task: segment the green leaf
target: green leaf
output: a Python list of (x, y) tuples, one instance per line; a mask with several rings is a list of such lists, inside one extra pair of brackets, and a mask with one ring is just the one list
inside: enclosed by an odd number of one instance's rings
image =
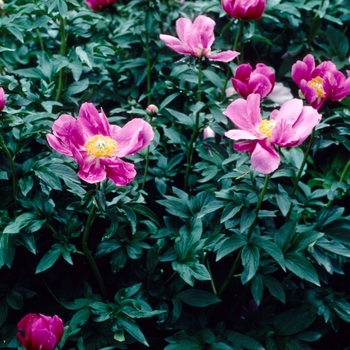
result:
[(264, 250), (281, 266), (284, 271), (286, 271), (285, 267), (285, 263), (283, 254), (279, 247), (273, 242), (267, 239), (266, 237), (257, 236), (253, 238), (252, 242), (263, 249)]
[(262, 275), (262, 280), (264, 284), (267, 288), (272, 296), (273, 296), (279, 300), (283, 303), (287, 302), (286, 301), (286, 297), (285, 292), (282, 285), (278, 280), (271, 276), (266, 275)]
[(241, 257), (242, 263), (244, 267), (244, 269), (241, 275), (241, 280), (243, 285), (244, 284), (246, 283), (254, 277), (257, 270), (259, 266), (260, 257), (260, 253), (258, 247), (254, 245), (250, 244), (248, 244), (243, 247)]
[(70, 322), (70, 326), (72, 329), (73, 330), (77, 329), (77, 327), (82, 326), (85, 324), (90, 317), (91, 313), (89, 309), (87, 307), (76, 312), (73, 316)]
[(326, 36), (331, 47), (334, 53), (339, 56), (340, 59), (344, 59), (348, 56), (349, 48), (349, 42), (347, 37), (340, 31), (329, 25), (327, 28), (326, 32)]
[(254, 299), (258, 306), (259, 305), (260, 305), (263, 295), (263, 289), (264, 289), (263, 285), (263, 281), (261, 276), (259, 275), (261, 274), (256, 274), (252, 280), (251, 283), (251, 292)]
[(218, 297), (211, 293), (198, 289), (187, 289), (189, 290), (182, 291), (175, 296), (177, 298), (189, 305), (196, 307), (204, 307), (215, 304), (221, 301)]
[(257, 341), (255, 339), (240, 333), (233, 331), (229, 330), (224, 333), (224, 335), (225, 339), (234, 345), (238, 345), (245, 349), (254, 350), (264, 350), (265, 348)]
[(242, 204), (238, 205), (236, 203), (232, 202), (225, 206), (220, 219), (220, 223), (223, 223), (228, 220), (234, 217), (241, 209), (243, 205)]
[(6, 302), (5, 298), (1, 298), (0, 301), (0, 328), (3, 325), (7, 318), (8, 310), (8, 306)]
[(192, 262), (180, 263), (177, 261), (173, 261), (172, 264), (173, 269), (178, 272), (181, 278), (192, 287), (194, 286), (194, 279), (201, 280), (201, 281), (210, 280), (211, 278), (209, 273), (205, 266), (197, 262)]
[(312, 264), (305, 258), (302, 256), (295, 253), (290, 253), (285, 256), (285, 260), (287, 269), (294, 273), (294, 274), (302, 279), (306, 280), (318, 286), (320, 286), (320, 284), (318, 276), (316, 271)]
[(242, 232), (242, 233), (252, 225), (256, 217), (255, 211), (250, 210), (248, 209), (244, 209), (242, 213), (241, 219), (240, 222), (240, 232)]
[(57, 260), (60, 255), (63, 248), (64, 247), (60, 244), (54, 244), (50, 250), (43, 256), (38, 265), (35, 272), (36, 274), (44, 271), (50, 268)]
[(175, 93), (174, 93), (166, 97), (162, 102), (159, 107), (159, 111), (160, 111), (164, 108), (178, 96), (181, 94), (177, 92)]
[(23, 307), (24, 303), (23, 296), (18, 292), (14, 290), (11, 290), (10, 292), (6, 294), (6, 301), (9, 306), (13, 309), (15, 310), (19, 310)]
[(67, 91), (67, 95), (72, 96), (80, 93), (83, 92), (88, 89), (89, 85), (90, 84), (89, 79), (86, 78), (75, 82), (69, 85), (69, 87)]
[(59, 179), (56, 174), (47, 167), (41, 167), (39, 168), (34, 170), (36, 176), (37, 176), (43, 181), (50, 187), (55, 190), (57, 190), (61, 191), (62, 189), (62, 187)]
[(117, 322), (118, 320), (118, 324), (122, 327), (132, 336), (138, 341), (143, 344), (147, 346), (149, 346), (149, 345), (145, 337), (138, 326), (135, 321), (127, 317), (118, 317)]
[(35, 232), (39, 230), (42, 226), (46, 220), (46, 219), (41, 220), (43, 219), (38, 218), (37, 214), (33, 213), (23, 213), (16, 218), (15, 221), (6, 226), (3, 232), (4, 233), (15, 234), (20, 233), (23, 228), (25, 228), (30, 232)]
[(9, 238), (9, 234), (0, 232), (0, 270), (5, 264), (7, 259), (8, 249)]
[(295, 221), (292, 220), (284, 224), (279, 230), (275, 232), (274, 237), (274, 242), (279, 246), (282, 251), (286, 251), (288, 249), (290, 241), (292, 238), (295, 232)]
[(283, 216), (286, 216), (288, 213), (290, 209), (291, 205), (291, 200), (289, 196), (287, 195), (280, 194), (276, 194), (275, 196), (276, 198), (277, 204), (282, 213)]
[(283, 336), (288, 336), (293, 335), (299, 333), (303, 331), (313, 323), (316, 318), (315, 311), (316, 310), (312, 310), (306, 306), (301, 306), (301, 307), (289, 310), (281, 314), (276, 317), (274, 323), (274, 327), (278, 335)]
[(217, 250), (216, 262), (217, 261), (218, 261), (229, 254), (247, 244), (247, 238), (245, 235), (235, 234), (236, 235), (231, 236), (225, 240), (222, 244), (220, 244), (218, 249)]

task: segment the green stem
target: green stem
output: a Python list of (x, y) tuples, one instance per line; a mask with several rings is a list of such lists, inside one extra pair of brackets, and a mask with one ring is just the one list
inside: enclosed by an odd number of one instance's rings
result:
[(311, 134), (308, 146), (304, 154), (303, 160), (296, 178), (291, 194), (291, 198), (293, 198), (297, 190), (299, 181), (300, 179), (309, 154), (311, 149), (315, 134), (315, 130), (313, 129)]
[(149, 105), (151, 102), (151, 61), (149, 49), (150, 40), (149, 36), (149, 32), (147, 26), (148, 19), (149, 13), (149, 5), (147, 8), (146, 21), (145, 40), (146, 40), (145, 45), (146, 58), (147, 80), (147, 104)]
[[(315, 129), (313, 129), (311, 134), (308, 146), (304, 154), (303, 160), (300, 167), (293, 186), (291, 193), (290, 198), (293, 199), (298, 188), (298, 184), (302, 174), (309, 154), (312, 146), (315, 134)], [(290, 219), (292, 211), (292, 205), (286, 217), (286, 221), (287, 223)]]
[(261, 207), (265, 194), (267, 189), (270, 177), (270, 174), (267, 174), (265, 178), (264, 184), (261, 192), (259, 197), (257, 205), (255, 209), (255, 218), (251, 226), (250, 226), (249, 230), (247, 234), (248, 241), (249, 241), (254, 228), (257, 220), (258, 218), (259, 211)]
[[(66, 19), (61, 16), (60, 17), (60, 30), (61, 42), (60, 55), (63, 57), (67, 56), (66, 55), (66, 42), (67, 40), (65, 31), (66, 23)], [(56, 95), (56, 101), (59, 101), (60, 99), (63, 87), (63, 72), (64, 68), (61, 68), (59, 75), (58, 85)]]
[[(264, 184), (259, 197), (258, 202), (255, 209), (255, 219), (251, 225), (247, 234), (247, 240), (249, 241), (251, 237), (254, 228), (255, 228), (259, 212), (260, 209), (267, 189), (270, 177), (270, 174), (267, 174), (265, 178)], [(229, 283), (231, 279), (235, 274), (238, 263), (240, 259), (243, 247), (241, 247), (239, 252), (237, 255), (233, 265), (232, 266), (218, 293), (218, 297), (220, 297), (226, 288)]]
[[(194, 143), (198, 134), (199, 126), (199, 118), (200, 112), (199, 110), (196, 114), (195, 119), (195, 123), (193, 131), (191, 137), (188, 149), (187, 156), (187, 162), (184, 181), (184, 189), (187, 193), (188, 187), (188, 183), (190, 172), (192, 165), (193, 154), (194, 148)], [(200, 58), (199, 60), (198, 71), (198, 80), (197, 101), (200, 102), (201, 100), (201, 93), (202, 71), (202, 62)]]
[(83, 234), (82, 245), (83, 250), (84, 254), (91, 266), (96, 278), (97, 278), (103, 297), (106, 301), (107, 297), (107, 294), (105, 285), (103, 280), (96, 263), (88, 247), (88, 240), (90, 232), (91, 227), (94, 219), (95, 214), (95, 210), (96, 208), (94, 203), (92, 203), (91, 206), (85, 229)]
[[(144, 171), (143, 180), (141, 188), (143, 191), (145, 186), (149, 165), (149, 158), (150, 150), (150, 146), (151, 145), (147, 146), (145, 160), (145, 166)], [(150, 117), (150, 125), (152, 122), (152, 117)]]
[[(339, 182), (343, 182), (344, 181), (347, 174), (350, 168), (350, 160), (349, 160), (346, 165), (341, 175)], [(334, 198), (333, 200), (329, 200), (326, 206), (327, 208), (331, 206), (333, 204)]]
[(9, 151), (4, 142), (2, 135), (0, 133), (0, 146), (3, 150), (9, 161), (9, 163), (12, 175), (13, 198), (14, 199), (15, 207), (17, 207), (17, 199), (18, 187), (18, 183), (16, 171), (14, 161)]
[[(239, 49), (240, 54), (237, 59), (239, 64), (240, 63), (243, 62), (244, 50), (242, 43), (242, 38), (243, 26), (244, 22), (243, 21), (239, 19), (239, 25), (237, 31), (237, 32), (234, 43), (233, 50), (236, 51)], [(239, 48), (238, 46), (239, 43)]]
[(42, 38), (40, 32), (38, 28), (36, 28), (36, 32), (40, 47), (42, 52), (45, 52), (45, 48), (44, 47)]

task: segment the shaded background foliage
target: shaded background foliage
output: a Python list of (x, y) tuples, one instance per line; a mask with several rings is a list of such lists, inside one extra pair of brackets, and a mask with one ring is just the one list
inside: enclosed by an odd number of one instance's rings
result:
[[(241, 56), (229, 64), (203, 61), (202, 101), (197, 101), (197, 62), (191, 57), (181, 57), (167, 48), (159, 38), (160, 33), (175, 34), (175, 20), (180, 17), (193, 18), (204, 13), (216, 20), (214, 49), (231, 49), (238, 29), (238, 22), (225, 16), (219, 1), (186, 1), (181, 5), (176, 1), (120, 1), (95, 13), (80, 1), (53, 0), (30, 2), (15, 0), (2, 5), (0, 21), (1, 34), (0, 83), (6, 93), (7, 103), (1, 118), (1, 134), (14, 159), (18, 183), (17, 200), (14, 201), (13, 175), (4, 153), (0, 153), (1, 210), (0, 259), (0, 348), (17, 348), (16, 324), (27, 313), (58, 314), (65, 322), (65, 334), (60, 346), (69, 349), (144, 349), (147, 345), (154, 349), (329, 349), (345, 349), (348, 345), (346, 334), (350, 317), (348, 274), (350, 258), (349, 177), (345, 170), (349, 161), (349, 99), (324, 105), (322, 121), (316, 131), (307, 165), (294, 197), (291, 193), (308, 144), (282, 151), (282, 165), (271, 177), (253, 236), (248, 242), (246, 233), (254, 220), (254, 210), (265, 179), (250, 167), (249, 156), (232, 150), (232, 142), (221, 136), (231, 127), (222, 112), (236, 96), (227, 98), (224, 89), (226, 76), (231, 77), (238, 63), (264, 63), (276, 69), (276, 80), (290, 87), (295, 97), (299, 94), (290, 76), (291, 66), (310, 52), (319, 60), (331, 60), (343, 71), (348, 70), (350, 1), (302, 0), (268, 0), (262, 20), (245, 22), (240, 48)], [(150, 149), (147, 181), (143, 184), (146, 150), (129, 158), (139, 171), (136, 179), (127, 187), (116, 187), (109, 179), (97, 187), (83, 182), (76, 176), (77, 166), (71, 159), (51, 151), (44, 136), (51, 131), (52, 123), (63, 113), (77, 115), (80, 105), (88, 100), (105, 111), (111, 123), (124, 123), (133, 117), (142, 117), (152, 123), (156, 135)], [(82, 251), (81, 239), (91, 205), (98, 207), (88, 243), (108, 289), (105, 299)], [(188, 186), (184, 189), (187, 152), (197, 112), (201, 119)], [(236, 274), (224, 289), (220, 290), (235, 260), (238, 264)], [(202, 140), (201, 133), (208, 124), (216, 133), (215, 138)], [(158, 116), (149, 116), (144, 110), (151, 102), (159, 107)], [(263, 102), (264, 114), (278, 106), (267, 98)], [(291, 220), (285, 220), (292, 206)]]

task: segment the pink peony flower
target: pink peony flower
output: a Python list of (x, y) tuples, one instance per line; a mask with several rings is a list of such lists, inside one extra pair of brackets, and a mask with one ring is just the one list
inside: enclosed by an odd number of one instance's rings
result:
[(104, 7), (116, 2), (116, 0), (85, 0), (85, 2), (92, 10), (97, 11), (100, 7)]
[(63, 324), (62, 320), (56, 315), (52, 317), (47, 316), (40, 314), (40, 316), (33, 314), (29, 314), (24, 317), (20, 321), (17, 326), (18, 327), (17, 338), (22, 345), (28, 350), (35, 350), (39, 349), (44, 350), (53, 350), (61, 339), (64, 331)]
[(58, 152), (70, 157), (74, 158), (80, 167), (78, 174), (79, 177), (89, 183), (95, 183), (103, 181), (107, 177), (111, 179), (117, 186), (124, 186), (134, 179), (136, 172), (133, 164), (125, 162), (120, 159), (125, 156), (133, 154), (139, 151), (150, 144), (154, 136), (152, 128), (150, 124), (141, 119), (136, 118), (130, 121), (122, 128), (118, 126), (109, 124), (106, 116), (103, 111), (99, 113), (92, 103), (84, 103), (81, 107), (77, 119), (67, 114), (62, 115), (53, 123), (53, 134), (47, 134), (47, 140), (51, 147)]
[(344, 74), (337, 70), (335, 64), (330, 61), (324, 61), (315, 67), (315, 60), (313, 55), (309, 54), (301, 61), (297, 61), (292, 67), (292, 77), (306, 99), (315, 109), (321, 108), (326, 100), (337, 101), (342, 99), (350, 93), (350, 77), (346, 78)]
[(0, 88), (0, 110), (1, 112), (4, 108), (6, 104), (6, 100), (3, 88), (1, 86)]
[(235, 89), (242, 97), (247, 98), (248, 94), (255, 93), (259, 94), (261, 99), (267, 96), (273, 89), (275, 82), (275, 74), (269, 67), (259, 62), (253, 72), (252, 67), (248, 64), (242, 64), (237, 67), (234, 78), (231, 79), (232, 84)]
[(283, 104), (280, 109), (272, 111), (270, 115), (270, 119), (262, 119), (260, 113), (260, 96), (257, 94), (250, 94), (246, 100), (242, 99), (238, 99), (230, 104), (224, 114), (234, 123), (238, 130), (231, 130), (225, 133), (225, 136), (234, 140), (248, 140), (234, 143), (234, 149), (240, 152), (244, 152), (248, 151), (251, 155), (251, 163), (254, 169), (264, 174), (268, 174), (276, 170), (280, 163), (280, 157), (274, 146), (284, 147), (295, 147), (299, 145), (306, 139), (313, 129), (321, 121), (321, 115), (313, 108), (309, 106), (303, 108), (303, 102), (299, 99), (293, 99)]
[(266, 4), (266, 0), (222, 0), (221, 2), (224, 11), (231, 17), (241, 19), (252, 19), (257, 20), (261, 18), (265, 8)]
[(231, 50), (215, 53), (211, 53), (211, 47), (214, 41), (214, 29), (215, 23), (211, 18), (201, 15), (195, 19), (193, 23), (188, 18), (179, 18), (176, 22), (176, 31), (180, 41), (178, 38), (168, 35), (161, 34), (160, 39), (165, 42), (166, 45), (178, 53), (186, 55), (191, 55), (198, 59), (205, 57), (215, 61), (229, 62), (239, 55), (239, 53)]

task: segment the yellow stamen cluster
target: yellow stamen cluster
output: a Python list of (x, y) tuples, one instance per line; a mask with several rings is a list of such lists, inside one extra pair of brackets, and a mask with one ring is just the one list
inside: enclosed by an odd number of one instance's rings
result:
[(316, 77), (312, 79), (308, 82), (308, 86), (309, 86), (315, 89), (317, 93), (318, 98), (323, 98), (324, 96), (323, 83), (323, 79), (319, 76)]
[(85, 143), (84, 147), (88, 154), (97, 157), (109, 157), (115, 155), (117, 152), (117, 142), (109, 137), (100, 135), (96, 135), (92, 137)]
[(266, 120), (262, 120), (259, 125), (258, 128), (260, 132), (268, 137), (271, 137), (272, 131), (276, 123), (274, 120), (268, 120), (264, 119)]

